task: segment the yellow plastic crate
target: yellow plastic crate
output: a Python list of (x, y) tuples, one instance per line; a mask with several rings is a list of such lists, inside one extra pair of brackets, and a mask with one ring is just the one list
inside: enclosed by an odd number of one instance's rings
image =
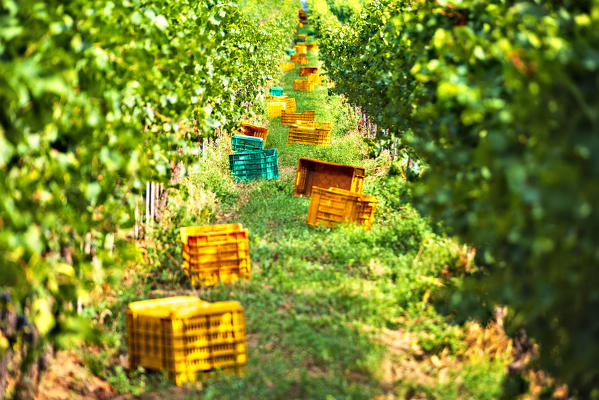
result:
[(282, 117), (281, 121), (282, 125), (289, 126), (296, 124), (300, 121), (310, 122), (314, 121), (315, 115), (315, 111), (311, 110), (312, 111), (305, 111), (301, 113), (296, 113), (288, 112), (284, 110), (281, 117)]
[(303, 55), (293, 54), (290, 58), (294, 63), (302, 65), (308, 64), (309, 61), (307, 57)]
[(295, 113), (296, 111), (296, 103), (295, 98), (288, 97), (285, 101), (286, 104), (285, 109), (286, 112)]
[(150, 369), (166, 370), (171, 378), (179, 385), (184, 382), (198, 380), (198, 372), (220, 369), (241, 369), (247, 362), (246, 340), (243, 308), (239, 302), (233, 301), (210, 303), (191, 296), (174, 297), (141, 301), (130, 303), (126, 311), (128, 340), (129, 366), (133, 370), (140, 366)]
[(314, 186), (312, 187), (311, 198), (308, 212), (307, 221), (309, 225), (319, 226), (320, 225), (332, 227), (340, 223), (346, 224), (351, 223), (356, 223), (363, 226), (366, 230), (370, 230), (374, 221), (375, 212), (377, 201), (377, 197), (357, 193), (338, 188), (330, 188), (326, 189)]
[(211, 286), (221, 281), (225, 283), (232, 283), (242, 278), (249, 278), (251, 267), (249, 252), (249, 246), (248, 231), (244, 229), (241, 224), (224, 224), (217, 225), (186, 227), (181, 228), (180, 232), (182, 244), (183, 260), (183, 268), (193, 285), (201, 285)]
[(293, 47), (295, 51), (296, 54), (301, 55), (306, 55), (307, 53), (307, 47), (306, 45), (302, 45), (298, 44)]
[(293, 125), (289, 128), (288, 139), (288, 143), (297, 143), (315, 145), (329, 145), (331, 140), (331, 123), (309, 122), (299, 121), (298, 123)]
[(285, 107), (284, 111), (286, 112), (295, 113), (296, 111), (296, 103), (295, 98), (284, 96), (280, 96), (280, 101), (284, 101), (285, 103)]
[(275, 118), (281, 116), (282, 111), (285, 109), (285, 105), (286, 105), (285, 101), (272, 101), (267, 104), (267, 112), (268, 118)]
[(284, 72), (293, 71), (295, 68), (295, 63), (291, 62), (281, 62), (280, 65)]
[(306, 40), (308, 39), (306, 34), (301, 34), (297, 35), (297, 37), (298, 39), (302, 39)]
[(298, 27), (301, 28), (303, 27), (303, 24), (302, 23), (298, 23)]
[(312, 83), (316, 85), (316, 84), (320, 84), (322, 83), (321, 76), (317, 74), (312, 74), (307, 76), (307, 81)]
[(318, 48), (318, 44), (316, 43), (311, 43), (306, 45), (307, 49), (307, 51), (317, 50)]
[(301, 80), (294, 80), (293, 85), (293, 89), (296, 90), (309, 91), (313, 91), (315, 86), (315, 83), (308, 80), (303, 80), (299, 79)]
[(284, 110), (287, 112), (295, 112), (296, 110), (296, 105), (295, 98), (293, 98), (283, 95), (285, 96), (269, 96), (265, 97), (270, 101), (279, 102), (284, 102), (285, 106)]
[(325, 131), (330, 133), (332, 127), (331, 123), (326, 122), (306, 121), (298, 121), (298, 123), (294, 124), (294, 127), (301, 128), (313, 128), (320, 131)]

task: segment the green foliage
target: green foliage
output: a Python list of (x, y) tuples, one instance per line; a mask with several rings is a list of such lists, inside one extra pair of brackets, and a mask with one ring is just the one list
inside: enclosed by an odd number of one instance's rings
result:
[(466, 241), (477, 245), (489, 270), (481, 281), (470, 281), (471, 290), (490, 302), (511, 305), (511, 327), (522, 327), (541, 344), (538, 361), (543, 368), (567, 382), (581, 397), (599, 398), (598, 338), (599, 321), (588, 314), (599, 307), (599, 254), (596, 250), (599, 214), (593, 205), (599, 201), (599, 167), (592, 155), (599, 151), (599, 82), (596, 77), (599, 71), (599, 1), (576, 2), (502, 1), (491, 4), (482, 1), (434, 2), (373, 1), (347, 25), (337, 23), (320, 0), (314, 0), (323, 57), (337, 90), (362, 107), (388, 133), (380, 132), (384, 137), (402, 136), (431, 166), (422, 184), (417, 187), (418, 206), (432, 213)]
[(363, 0), (327, 0), (328, 8), (332, 11), (339, 21), (343, 22), (347, 22), (354, 14), (359, 13), (365, 2), (367, 1)]
[(124, 239), (133, 222), (133, 204), (148, 179), (167, 181), (170, 161), (194, 152), (200, 136), (210, 136), (215, 128), (233, 126), (276, 73), (285, 43), (290, 40), (297, 10), (294, 0), (282, 3), (276, 17), (258, 25), (233, 2), (216, 0), (162, 2), (134, 0), (114, 3), (97, 0), (42, 1), (0, 1), (0, 202), (0, 286), (10, 289), (19, 308), (27, 312), (42, 334), (52, 339), (83, 332), (73, 303), (79, 298), (86, 304), (90, 291), (108, 278), (118, 279), (118, 270), (134, 253)]

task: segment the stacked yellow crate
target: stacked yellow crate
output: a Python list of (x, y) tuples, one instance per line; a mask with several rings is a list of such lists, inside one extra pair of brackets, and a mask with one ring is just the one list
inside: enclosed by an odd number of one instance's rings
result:
[(309, 91), (313, 91), (315, 86), (315, 83), (309, 80), (303, 80), (299, 79), (301, 80), (294, 80), (293, 85), (293, 90)]
[(202, 285), (210, 286), (219, 282), (230, 283), (234, 282), (241, 278), (249, 278), (251, 266), (250, 262), (248, 232), (241, 224), (217, 225), (185, 227), (180, 229), (183, 255), (183, 269), (194, 285)]
[(296, 54), (301, 55), (306, 55), (307, 53), (307, 46), (304, 44), (297, 44), (292, 48), (294, 49)]
[(313, 91), (315, 84), (321, 84), (322, 82), (320, 75), (318, 73), (318, 67), (300, 67), (299, 75), (306, 78), (306, 80), (294, 80), (294, 90), (300, 90)]
[(268, 118), (275, 118), (281, 116), (282, 111), (286, 108), (285, 107), (286, 103), (283, 101), (272, 101), (267, 104), (267, 112)]
[(291, 62), (284, 62), (280, 63), (281, 68), (286, 72), (291, 71), (295, 69), (295, 63)]
[(295, 99), (287, 96), (267, 96), (267, 100), (269, 101), (267, 105), (267, 114), (270, 119), (275, 118), (281, 116), (283, 111), (293, 113), (296, 111), (296, 104)]
[(282, 117), (281, 121), (282, 125), (287, 126), (291, 126), (298, 123), (298, 121), (310, 122), (314, 121), (315, 115), (315, 111), (305, 111), (301, 113), (296, 113), (284, 111), (282, 113)]
[(316, 145), (326, 145), (330, 144), (331, 136), (331, 123), (315, 122), (309, 122), (299, 121), (289, 128), (288, 139), (288, 143), (296, 143)]
[(292, 61), (297, 64), (304, 65), (309, 63), (308, 58), (304, 55), (294, 54), (290, 56), (291, 60)]

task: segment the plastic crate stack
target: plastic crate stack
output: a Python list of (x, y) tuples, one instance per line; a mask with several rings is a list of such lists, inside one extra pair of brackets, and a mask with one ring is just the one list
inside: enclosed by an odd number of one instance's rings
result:
[[(127, 322), (128, 346), (130, 369), (140, 366), (148, 369), (165, 370), (177, 385), (200, 378), (200, 373), (218, 369), (237, 374), (242, 373), (247, 362), (246, 337), (243, 308), (239, 302), (229, 301), (209, 303), (191, 295), (131, 302), (126, 310)], [(221, 282), (226, 284), (235, 282), (242, 278), (249, 279), (251, 269), (248, 232), (241, 224), (216, 225), (184, 227), (180, 229), (183, 258), (183, 268), (193, 285), (211, 286)]]
[(301, 7), (298, 11), (298, 17), (301, 23), (302, 22), (306, 22), (307, 20), (307, 15), (303, 9)]
[(299, 73), (300, 77), (306, 77), (306, 79), (317, 84), (321, 84), (322, 82), (321, 76), (319, 75), (317, 67), (301, 67)]
[(288, 138), (288, 143), (316, 145), (329, 145), (331, 141), (331, 123), (319, 122), (310, 122), (298, 121), (289, 127)]
[(263, 143), (266, 143), (268, 133), (268, 129), (264, 127), (259, 126), (242, 122), (240, 127), (235, 131), (234, 135), (241, 135), (255, 137), (263, 139)]
[(184, 227), (180, 229), (180, 234), (182, 246), (183, 264), (184, 271), (193, 285), (198, 286), (202, 285), (211, 286), (219, 282), (232, 283), (242, 278), (249, 278), (251, 267), (250, 263), (248, 231), (239, 224), (226, 224), (222, 225), (216, 225)]
[(296, 110), (296, 104), (295, 99), (287, 96), (268, 96), (267, 99), (268, 100), (267, 107), (267, 114), (270, 119), (282, 116), (282, 112), (294, 113)]
[[(289, 127), (288, 139), (288, 143), (293, 143), (313, 145), (326, 145), (330, 144), (331, 138), (331, 123), (319, 122), (315, 121), (315, 113), (312, 109), (298, 113), (288, 107), (282, 106), (282, 100), (277, 100), (280, 98), (271, 97), (272, 101), (268, 104), (267, 109), (269, 118), (275, 118), (281, 115), (281, 124)], [(299, 75), (307, 79), (294, 79), (293, 86), (294, 90), (300, 90), (313, 91), (316, 84), (321, 84), (322, 81), (317, 67), (300, 67), (299, 71)], [(296, 37), (305, 43), (308, 39), (308, 34), (300, 34)], [(303, 45), (298, 44), (293, 48), (298, 52), (303, 52)]]
[(374, 221), (377, 198), (362, 193), (365, 172), (363, 168), (347, 165), (326, 162), (313, 159), (299, 158), (295, 183), (294, 196), (311, 196), (307, 218), (307, 223), (311, 225), (332, 227), (339, 224), (357, 223), (369, 231)]
[(309, 60), (308, 59), (305, 55), (293, 54), (292, 54), (290, 58), (292, 59), (290, 60), (296, 64), (298, 64), (303, 65), (308, 64)]
[[(276, 149), (263, 149), (267, 135), (267, 128), (242, 123), (241, 127), (234, 134), (231, 142), (233, 153), (229, 155), (229, 165), (231, 173), (237, 181), (261, 179), (278, 179), (279, 175), (277, 153)], [(285, 108), (285, 102), (283, 102), (281, 107)]]
[(299, 73), (300, 77), (306, 77), (306, 80), (300, 79), (294, 80), (293, 84), (294, 90), (298, 90), (313, 91), (315, 86), (315, 85), (323, 83), (318, 72), (318, 67), (300, 67), (300, 71)]
[(302, 55), (306, 55), (308, 50), (307, 49), (307, 45), (304, 43), (298, 43), (300, 44), (296, 44), (293, 48), (295, 50), (295, 54)]
[(287, 126), (291, 126), (298, 123), (298, 121), (309, 122), (313, 122), (315, 118), (315, 111), (312, 110), (299, 113), (289, 112), (283, 110), (281, 116), (281, 121), (282, 125)]

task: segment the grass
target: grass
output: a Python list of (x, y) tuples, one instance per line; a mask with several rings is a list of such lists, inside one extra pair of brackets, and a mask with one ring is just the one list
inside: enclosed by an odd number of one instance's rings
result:
[[(410, 183), (387, 172), (388, 158), (367, 159), (368, 148), (356, 128), (356, 119), (341, 97), (328, 95), (326, 79), (314, 92), (293, 92), (293, 79), (299, 79), (297, 70), (284, 75), (278, 83), (287, 95), (295, 97), (298, 111), (316, 110), (316, 121), (333, 122), (332, 145), (319, 147), (286, 143), (287, 128), (280, 124), (280, 118), (268, 121), (269, 132), (266, 147), (278, 149), (281, 176), (279, 180), (234, 184), (227, 172), (228, 145), (226, 137), (215, 144), (182, 185), (172, 190), (169, 204), (140, 263), (111, 298), (100, 300), (116, 317), (102, 321), (109, 339), (99, 356), (87, 356), (86, 363), (98, 374), (107, 378), (119, 391), (137, 394), (169, 385), (162, 374), (145, 374), (137, 372), (127, 377), (115, 359), (126, 352), (125, 323), (121, 312), (130, 300), (176, 294), (195, 294), (208, 301), (239, 300), (245, 309), (249, 361), (245, 375), (241, 378), (217, 375), (202, 385), (189, 385), (187, 392), (192, 399), (199, 394), (208, 399), (277, 399), (300, 398), (313, 399), (430, 398), (443, 399), (496, 398), (509, 356), (509, 345), (491, 355), (486, 345), (468, 342), (468, 329), (473, 323), (458, 326), (431, 306), (429, 299), (469, 270), (468, 249), (436, 233), (427, 220), (414, 211), (410, 203)], [(343, 226), (333, 229), (308, 226), (305, 222), (309, 199), (293, 197), (295, 168), (299, 156), (363, 166), (368, 170), (364, 192), (378, 197), (376, 222), (370, 232), (355, 226)], [(249, 229), (252, 266), (251, 280), (208, 288), (192, 289), (178, 266), (181, 260), (177, 231), (181, 225), (215, 223), (240, 222)], [(310, 54), (310, 67), (319, 65), (317, 54)]]

